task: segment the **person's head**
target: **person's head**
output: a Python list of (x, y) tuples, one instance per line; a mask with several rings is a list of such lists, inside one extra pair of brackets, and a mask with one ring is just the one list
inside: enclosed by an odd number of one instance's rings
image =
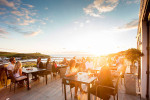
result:
[(17, 73), (18, 69), (20, 69), (22, 67), (22, 63), (19, 61), (17, 61), (14, 68), (14, 73)]
[(16, 62), (15, 58), (13, 57), (12, 57), (8, 60), (13, 64), (17, 63)]
[(51, 60), (50, 56), (47, 60), (47, 62), (51, 61)]
[(37, 58), (37, 63), (38, 65), (41, 61), (41, 57)]
[[(100, 77), (99, 75), (100, 80), (107, 81), (111, 79), (111, 72), (109, 67), (107, 66), (103, 66), (100, 71)], [(102, 79), (102, 77), (103, 77), (103, 78)]]
[(90, 62), (91, 60), (89, 56), (88, 58), (87, 56), (86, 61)]
[(57, 62), (53, 61), (53, 65), (54, 64)]
[(74, 67), (75, 67), (76, 63), (77, 62), (73, 59), (71, 60), (69, 66), (70, 64), (70, 69)]
[(85, 60), (84, 56), (83, 58), (82, 56), (82, 62), (86, 61)]
[(38, 62), (41, 62), (41, 57), (39, 57), (38, 60)]
[(124, 64), (124, 59), (122, 58), (120, 58), (119, 61), (120, 64)]
[(76, 57), (76, 56), (74, 56), (73, 58), (75, 61)]
[(64, 59), (65, 63), (67, 60), (65, 57)]

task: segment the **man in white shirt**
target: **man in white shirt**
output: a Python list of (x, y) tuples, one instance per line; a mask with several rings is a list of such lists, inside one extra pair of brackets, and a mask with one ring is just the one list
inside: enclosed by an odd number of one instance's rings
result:
[(10, 61), (10, 63), (7, 67), (7, 70), (11, 70), (13, 73), (14, 67), (16, 62), (14, 57), (11, 57), (9, 61)]
[(85, 63), (86, 69), (92, 69), (94, 67), (93, 64), (93, 63), (89, 57), (88, 56), (86, 60), (88, 61)]

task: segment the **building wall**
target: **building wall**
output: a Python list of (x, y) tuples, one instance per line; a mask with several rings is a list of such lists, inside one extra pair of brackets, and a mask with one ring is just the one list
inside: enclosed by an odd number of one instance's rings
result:
[(147, 80), (146, 76), (147, 64), (147, 49), (146, 51), (147, 43), (147, 30), (146, 21), (142, 21), (141, 26), (143, 27), (141, 27), (142, 41), (142, 50), (140, 51), (142, 51), (144, 55), (141, 59), (141, 96), (142, 98), (146, 98), (146, 84)]
[[(147, 23), (146, 21), (142, 21), (141, 25), (140, 29), (141, 27), (141, 37), (142, 35), (141, 39), (142, 37), (141, 51), (142, 51), (144, 55), (141, 59), (141, 96), (142, 98), (146, 98), (147, 83), (147, 73), (146, 75), (147, 67), (147, 27), (149, 28), (150, 31), (150, 24), (149, 22), (149, 26), (147, 26)], [(150, 95), (150, 80), (149, 81), (149, 97)], [(150, 49), (149, 51), (149, 65), (150, 63)], [(149, 48), (150, 46), (150, 34), (149, 36)], [(150, 69), (149, 67), (149, 71), (150, 73)], [(149, 77), (150, 78), (150, 74)], [(149, 66), (150, 68), (150, 65)]]

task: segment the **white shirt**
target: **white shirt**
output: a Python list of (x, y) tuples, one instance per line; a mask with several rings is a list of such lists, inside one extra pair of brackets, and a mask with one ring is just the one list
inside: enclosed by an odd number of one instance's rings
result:
[(85, 63), (86, 69), (91, 69), (95, 66), (93, 66), (93, 62), (92, 61), (90, 62), (86, 61), (88, 62)]
[(11, 70), (13, 73), (14, 70), (14, 66), (16, 65), (11, 63), (7, 66), (7, 70)]
[(17, 77), (15, 78), (20, 77), (19, 68), (17, 72), (17, 73), (14, 74), (14, 77)]
[(67, 67), (65, 75), (71, 74), (78, 71), (77, 70), (75, 67), (71, 70), (70, 67)]

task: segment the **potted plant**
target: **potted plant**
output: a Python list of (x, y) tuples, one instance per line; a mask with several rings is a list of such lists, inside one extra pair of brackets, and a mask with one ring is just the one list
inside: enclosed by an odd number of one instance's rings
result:
[(131, 74), (135, 73), (134, 72), (135, 66), (135, 62), (140, 60), (140, 57), (143, 56), (143, 52), (142, 54), (141, 51), (137, 49), (133, 48), (126, 50), (125, 53), (125, 58), (129, 61), (131, 62), (130, 71)]
[(125, 53), (125, 58), (129, 61), (131, 62), (130, 69), (130, 73), (126, 73), (124, 77), (125, 77), (125, 85), (126, 93), (135, 95), (136, 93), (136, 83), (137, 75), (135, 75), (135, 68), (136, 70), (135, 62), (139, 61), (141, 56), (143, 56), (143, 54), (140, 50), (133, 48), (126, 50)]

